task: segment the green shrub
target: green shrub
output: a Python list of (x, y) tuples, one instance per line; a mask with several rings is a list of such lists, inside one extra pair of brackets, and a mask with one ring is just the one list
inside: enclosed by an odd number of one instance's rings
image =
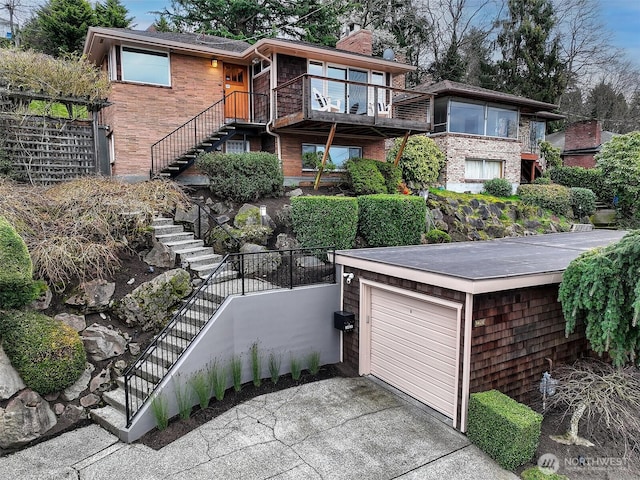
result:
[(197, 160), (196, 165), (210, 178), (210, 189), (215, 196), (240, 202), (252, 201), (264, 196), (278, 196), (282, 194), (284, 178), (277, 155), (263, 152), (252, 152), (240, 154), (221, 154), (217, 153), (201, 155)]
[(471, 394), (470, 398), (468, 416), (468, 429), (467, 434), (471, 441), (490, 456), (505, 469), (513, 470), (531, 459), (535, 453), (539, 443), (542, 416), (529, 408), (496, 390), (492, 390), (483, 392)]
[[(417, 135), (409, 137), (400, 159), (399, 164), (402, 172), (402, 176), (410, 188), (419, 189), (425, 189), (430, 185), (436, 182), (439, 176), (441, 169), (445, 166), (446, 157), (433, 140), (423, 135)], [(387, 154), (387, 162), (394, 162), (402, 142), (402, 139), (396, 139), (394, 146)]]
[(428, 244), (443, 243), (451, 243), (451, 236), (447, 232), (437, 229), (431, 229), (426, 233), (425, 238)]
[(534, 180), (533, 183), (537, 185), (548, 185), (552, 183), (551, 180), (551, 178), (546, 176), (542, 176), (544, 177), (539, 177)]
[(518, 187), (517, 193), (520, 197), (523, 203), (551, 210), (555, 215), (568, 216), (571, 212), (571, 192), (569, 188), (561, 185), (546, 185), (524, 184)]
[(562, 166), (561, 149), (553, 146), (551, 143), (544, 141), (539, 144), (541, 156), (545, 159), (548, 168), (553, 168)]
[(507, 180), (503, 178), (495, 178), (490, 180), (489, 180), (484, 183), (484, 193), (497, 197), (509, 197), (512, 193), (512, 187), (511, 183)]
[(86, 357), (84, 346), (77, 332), (70, 327), (39, 313), (27, 311), (11, 311), (4, 313), (0, 330), (3, 340), (3, 346), (13, 366), (19, 373), (26, 385), (40, 394), (46, 394), (62, 390), (73, 384), (80, 376), (85, 369)]
[(347, 161), (344, 166), (346, 172), (347, 182), (350, 189), (357, 195), (362, 195), (384, 193), (397, 193), (398, 186), (402, 180), (402, 171), (391, 163), (378, 161), (372, 159), (354, 158)]
[(569, 478), (564, 475), (553, 473), (549, 474), (545, 473), (538, 467), (532, 467), (525, 470), (521, 473), (522, 480), (569, 480)]
[(423, 197), (403, 195), (369, 195), (357, 197), (360, 215), (359, 226), (360, 233), (368, 245), (373, 247), (384, 246), (411, 245), (419, 244), (425, 228), (426, 216), (426, 204)]
[(553, 182), (568, 187), (578, 187), (587, 188), (593, 191), (599, 201), (609, 203), (613, 200), (613, 195), (604, 185), (603, 174), (601, 169), (597, 168), (585, 168), (577, 166), (573, 167), (565, 166), (561, 166), (549, 170), (549, 176)]
[(349, 249), (353, 247), (357, 231), (358, 219), (358, 202), (356, 198), (323, 196), (305, 196), (291, 198), (291, 217), (294, 231), (299, 242), (302, 247), (334, 246), (338, 249)]
[(593, 191), (587, 188), (575, 187), (570, 188), (571, 194), (571, 206), (573, 211), (574, 217), (579, 219), (583, 217), (592, 215), (596, 209), (596, 197)]
[(26, 244), (13, 227), (6, 219), (0, 216), (0, 308), (8, 309), (21, 307), (32, 302), (38, 296), (38, 289), (32, 278), (32, 262)]

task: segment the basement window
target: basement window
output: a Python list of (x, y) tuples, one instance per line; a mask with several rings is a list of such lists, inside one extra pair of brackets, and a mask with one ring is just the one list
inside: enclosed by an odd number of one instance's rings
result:
[(465, 180), (490, 180), (496, 178), (503, 178), (503, 161), (499, 160), (479, 159), (466, 159), (465, 164)]
[[(351, 158), (362, 158), (362, 147), (346, 146), (331, 146), (329, 152), (329, 156), (328, 160), (331, 160), (337, 169), (342, 169), (345, 162)], [(321, 159), (325, 149), (325, 145), (317, 144), (302, 144), (302, 166), (303, 170), (316, 170), (316, 163), (315, 158)]]

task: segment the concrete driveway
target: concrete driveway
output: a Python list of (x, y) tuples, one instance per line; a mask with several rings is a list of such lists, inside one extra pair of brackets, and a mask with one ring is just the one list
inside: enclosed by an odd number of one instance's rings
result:
[(331, 479), (406, 479), (475, 479), (518, 479), (515, 475), (502, 469), (460, 434), (425, 411), (366, 378), (334, 378), (258, 397), (229, 411), (158, 451), (139, 444), (126, 444), (96, 425), (79, 429), (6, 457), (0, 458), (0, 470), (3, 478), (21, 479), (121, 479), (143, 480), (150, 479), (279, 479)]

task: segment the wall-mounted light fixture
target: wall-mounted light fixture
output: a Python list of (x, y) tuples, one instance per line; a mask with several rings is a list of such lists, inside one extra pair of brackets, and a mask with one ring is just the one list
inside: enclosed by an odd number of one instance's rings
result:
[(212, 60), (211, 58), (211, 67), (216, 68), (218, 67), (218, 60), (217, 58), (213, 58)]

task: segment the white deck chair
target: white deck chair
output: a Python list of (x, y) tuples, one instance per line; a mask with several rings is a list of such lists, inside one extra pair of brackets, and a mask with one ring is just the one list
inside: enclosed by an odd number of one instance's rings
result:
[(338, 99), (335, 104), (332, 104), (330, 98), (326, 97), (319, 92), (316, 88), (313, 88), (313, 94), (320, 107), (318, 110), (326, 112), (341, 112), (341, 103)]

